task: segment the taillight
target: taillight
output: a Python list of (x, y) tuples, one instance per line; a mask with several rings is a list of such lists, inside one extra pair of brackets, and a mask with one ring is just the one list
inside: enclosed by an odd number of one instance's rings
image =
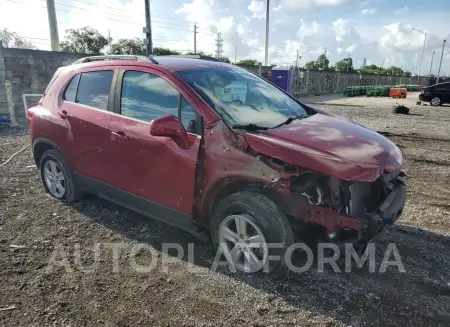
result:
[(27, 114), (29, 122), (31, 120), (34, 114), (34, 110), (35, 109), (31, 108), (27, 110)]

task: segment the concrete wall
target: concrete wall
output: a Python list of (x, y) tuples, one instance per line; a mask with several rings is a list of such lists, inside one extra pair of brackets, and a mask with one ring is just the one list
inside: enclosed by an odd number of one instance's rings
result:
[[(24, 49), (7, 48), (3, 48), (0, 41), (0, 114), (8, 114), (8, 106), (5, 89), (5, 80), (9, 80), (11, 84), (14, 105), (17, 117), (23, 117), (24, 113), (22, 95), (26, 93), (43, 93), (55, 71), (58, 67), (68, 65), (78, 59), (88, 55), (75, 53), (45, 51)], [(33, 102), (39, 99), (32, 99)]]

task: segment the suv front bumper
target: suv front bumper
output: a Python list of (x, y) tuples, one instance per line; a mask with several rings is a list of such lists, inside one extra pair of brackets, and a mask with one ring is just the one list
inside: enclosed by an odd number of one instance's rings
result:
[(400, 217), (406, 202), (406, 188), (403, 177), (399, 175), (391, 181), (389, 182), (387, 186), (390, 191), (384, 201), (379, 205), (377, 209), (370, 213), (366, 214), (366, 218), (369, 220), (368, 231), (369, 236), (373, 236), (379, 233), (385, 225), (389, 225), (395, 223)]
[(406, 202), (406, 189), (403, 173), (395, 175), (395, 173), (390, 175), (384, 175), (383, 194), (376, 207), (368, 213), (356, 214), (347, 214), (336, 208), (335, 209), (311, 204), (304, 196), (291, 195), (286, 206), (286, 214), (295, 219), (292, 219), (294, 230), (302, 231), (303, 226), (297, 222), (303, 222), (317, 224), (323, 226), (328, 234), (334, 235), (349, 234), (344, 231), (353, 231), (358, 233), (360, 238), (371, 239), (380, 232), (387, 225), (395, 223), (400, 217)]

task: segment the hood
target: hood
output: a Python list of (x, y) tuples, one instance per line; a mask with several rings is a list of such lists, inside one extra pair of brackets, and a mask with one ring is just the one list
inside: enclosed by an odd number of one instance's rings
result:
[(266, 131), (257, 133), (246, 133), (245, 138), (252, 149), (263, 154), (274, 157), (290, 164), (321, 172), (325, 174), (349, 181), (374, 181), (378, 176), (386, 171), (390, 172), (399, 169), (403, 162), (402, 154), (396, 145), (383, 136), (362, 126), (354, 124), (346, 120), (331, 116), (318, 113), (305, 119), (297, 120), (290, 124)]

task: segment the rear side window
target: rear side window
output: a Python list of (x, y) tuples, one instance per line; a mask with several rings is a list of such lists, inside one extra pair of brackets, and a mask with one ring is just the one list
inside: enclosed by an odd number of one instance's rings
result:
[(134, 71), (126, 71), (123, 78), (121, 100), (121, 114), (128, 117), (146, 121), (150, 121), (156, 118), (167, 115), (173, 115), (178, 116), (179, 100), (179, 95), (178, 91), (163, 79), (150, 73)]
[(94, 72), (90, 72), (82, 73), (80, 79), (78, 86), (78, 90), (76, 96), (76, 102), (82, 104), (90, 106), (99, 109), (106, 110), (108, 106), (108, 102), (112, 81), (113, 75), (113, 71), (96, 71)]
[(78, 74), (74, 76), (69, 84), (66, 89), (63, 98), (63, 100), (73, 102), (75, 102), (76, 95), (78, 83), (80, 76), (80, 74)]

